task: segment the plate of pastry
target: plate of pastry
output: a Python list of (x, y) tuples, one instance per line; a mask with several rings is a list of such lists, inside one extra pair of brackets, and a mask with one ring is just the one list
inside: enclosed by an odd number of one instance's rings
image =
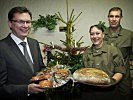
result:
[(34, 82), (36, 82), (36, 80), (39, 84), (41, 88), (55, 88), (60, 87), (67, 83), (70, 79), (71, 77), (71, 73), (69, 69), (64, 65), (56, 65), (54, 66), (48, 67), (44, 69), (39, 72), (38, 73), (35, 77), (34, 75), (31, 80)]

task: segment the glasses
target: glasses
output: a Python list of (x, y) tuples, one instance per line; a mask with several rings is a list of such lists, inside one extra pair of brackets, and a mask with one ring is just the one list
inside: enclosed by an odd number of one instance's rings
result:
[(17, 23), (21, 25), (24, 25), (26, 23), (28, 25), (29, 25), (33, 22), (29, 20), (28, 21), (20, 20), (10, 20)]

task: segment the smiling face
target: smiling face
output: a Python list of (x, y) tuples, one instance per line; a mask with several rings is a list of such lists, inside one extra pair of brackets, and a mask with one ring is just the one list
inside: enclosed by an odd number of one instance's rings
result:
[(27, 13), (15, 13), (11, 21), (8, 21), (8, 24), (14, 35), (15, 35), (22, 40), (26, 37), (27, 37), (30, 32), (31, 28), (31, 18), (29, 14)]
[(111, 11), (108, 16), (108, 20), (111, 28), (118, 28), (120, 26), (120, 22), (122, 18), (120, 10), (115, 10), (117, 11)]
[(103, 42), (104, 35), (102, 31), (102, 30), (99, 29), (95, 26), (91, 28), (90, 33), (90, 38), (92, 42), (95, 46), (96, 48), (100, 48), (102, 46)]

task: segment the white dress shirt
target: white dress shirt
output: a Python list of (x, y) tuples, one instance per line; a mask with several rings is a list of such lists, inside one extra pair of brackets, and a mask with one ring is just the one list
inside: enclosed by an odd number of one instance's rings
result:
[(27, 38), (26, 38), (22, 41), (21, 39), (17, 37), (12, 33), (11, 33), (10, 37), (11, 35), (11, 37), (17, 45), (18, 46), (20, 50), (23, 54), (24, 56), (23, 46), (19, 43), (24, 42), (26, 42), (26, 47), (29, 55), (32, 62), (33, 63), (32, 55), (31, 54), (29, 46), (27, 40)]

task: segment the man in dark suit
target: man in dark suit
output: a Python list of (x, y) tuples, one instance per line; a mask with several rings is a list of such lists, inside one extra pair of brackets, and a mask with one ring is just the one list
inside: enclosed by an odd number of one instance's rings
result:
[[(11, 9), (8, 14), (8, 25), (12, 32), (5, 38), (0, 41), (0, 99), (2, 100), (6, 99), (21, 100), (45, 100), (44, 97), (45, 99), (44, 89), (41, 89), (39, 84), (31, 83), (30, 80), (36, 73), (36, 72), (40, 71), (42, 66), (44, 66), (43, 60), (42, 58), (40, 49), (38, 41), (34, 39), (27, 37), (30, 32), (31, 28), (32, 15), (30, 11), (27, 8), (23, 7), (15, 7)], [(27, 49), (29, 60), (30, 58), (31, 65), (30, 65), (25, 56), (25, 53), (23, 45), (21, 45), (21, 42), (24, 42), (26, 46), (26, 51)]]

